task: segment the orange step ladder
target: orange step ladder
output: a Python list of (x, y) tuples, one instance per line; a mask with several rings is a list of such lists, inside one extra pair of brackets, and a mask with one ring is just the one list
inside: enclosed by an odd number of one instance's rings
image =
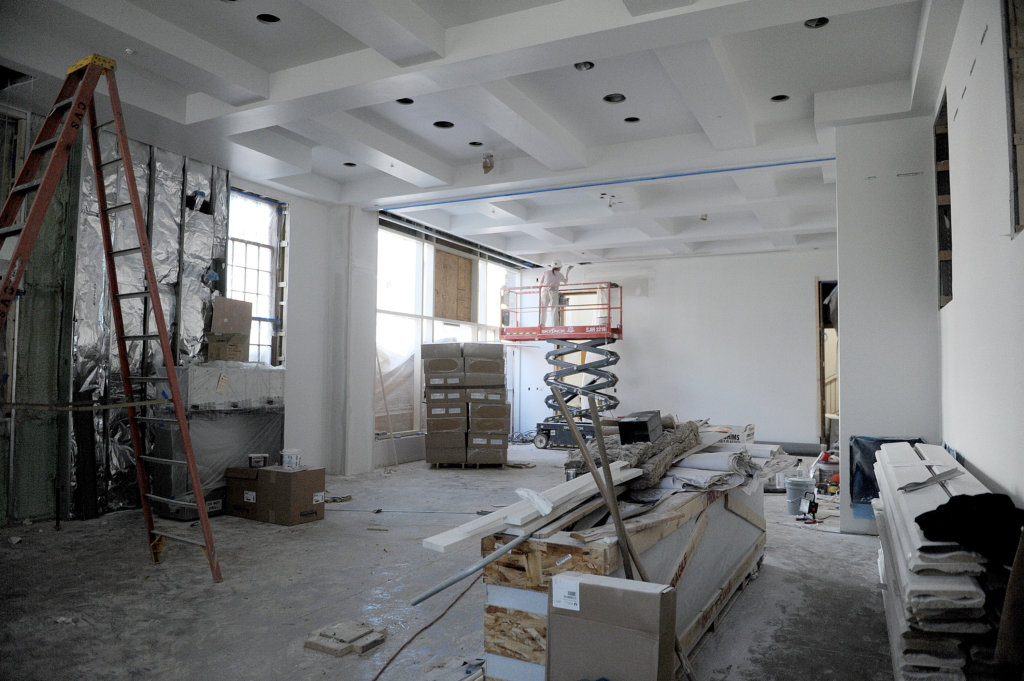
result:
[[(93, 54), (71, 66), (55, 101), (43, 123), (0, 214), (0, 249), (7, 238), (17, 237), (16, 246), (0, 289), (0, 334), (4, 329), (32, 250), (77, 135), (83, 127), (88, 127), (117, 346), (125, 396), (132, 396), (126, 404), (141, 501), (147, 532), (149, 549), (154, 562), (160, 562), (166, 542), (170, 539), (199, 545), (203, 549), (215, 582), (222, 580), (176, 372), (149, 244), (114, 73), (115, 61)], [(163, 466), (186, 465), (195, 503), (161, 498), (150, 493), (146, 463)], [(150, 500), (197, 508), (202, 534), (202, 541), (155, 528)], [(148, 421), (179, 429), (185, 461), (146, 456), (142, 427)], [(158, 343), (166, 369), (166, 376), (131, 376), (127, 343)], [(174, 418), (143, 416), (137, 409), (153, 402), (135, 402), (135, 384), (168, 383)], [(158, 332), (126, 336), (120, 301), (132, 298), (148, 299)], [(120, 292), (115, 263), (121, 258), (142, 258), (146, 284), (144, 290)], [(139, 246), (114, 250), (109, 216), (122, 211), (131, 211)], [(108, 206), (103, 170), (120, 166), (123, 170), (130, 201)], [(100, 125), (97, 121), (94, 94), (101, 77), (105, 76), (113, 119)], [(120, 157), (104, 160), (100, 156), (99, 131), (109, 128), (115, 131)], [(29, 202), (23, 223), (17, 222), (27, 198)]]

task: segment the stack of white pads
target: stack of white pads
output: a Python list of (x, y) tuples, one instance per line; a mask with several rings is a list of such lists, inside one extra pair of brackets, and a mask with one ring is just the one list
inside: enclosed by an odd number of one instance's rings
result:
[(725, 490), (747, 484), (748, 492), (759, 480), (770, 477), (793, 464), (793, 459), (785, 453), (779, 445), (746, 443), (742, 444), (716, 444), (697, 452), (689, 453), (670, 468), (657, 487), (664, 489), (679, 489), (689, 491)]
[[(985, 558), (955, 543), (928, 540), (915, 521), (916, 517), (949, 501), (952, 496), (985, 494), (990, 491), (940, 446), (920, 444), (913, 447), (904, 442), (883, 444), (874, 467), (881, 497), (872, 502), (882, 545), (879, 558), (879, 572), (885, 588), (883, 593), (896, 679), (919, 681), (951, 681), (964, 680), (969, 650), (965, 639), (988, 631), (990, 627), (985, 616), (985, 594), (976, 578), (985, 571)], [(941, 475), (947, 480), (935, 484), (934, 478)]]

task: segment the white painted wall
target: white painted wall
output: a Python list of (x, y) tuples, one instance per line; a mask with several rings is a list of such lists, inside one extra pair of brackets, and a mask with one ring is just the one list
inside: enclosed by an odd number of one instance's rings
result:
[[(914, 118), (841, 127), (837, 131), (837, 202), (838, 230), (840, 438), (843, 471), (848, 470), (849, 436), (920, 436), (930, 442), (939, 442), (941, 419), (937, 293), (933, 135), (931, 118)], [(841, 529), (845, 532), (875, 532), (874, 520), (854, 518), (850, 508), (850, 475), (842, 475)]]
[(637, 410), (658, 409), (684, 419), (708, 418), (722, 424), (755, 424), (758, 441), (818, 443), (816, 328), (816, 279), (836, 279), (835, 251), (829, 250), (651, 261), (578, 267), (573, 272), (573, 281), (614, 281), (623, 286), (624, 339), (610, 346), (622, 355), (615, 371), (620, 379), (616, 392), (621, 401), (619, 416)]
[(1015, 219), (1011, 202), (1010, 150), (1005, 91), (1005, 53), (997, 0), (976, 0), (964, 6), (945, 78), (948, 98), (953, 239), (953, 300), (941, 311), (943, 428), (944, 441), (964, 455), (969, 468), (993, 490), (1010, 494), (1018, 506), (1024, 506), (1024, 418), (1020, 415), (1024, 402), (1024, 366), (1022, 344), (1024, 337), (1024, 316), (1021, 312), (1024, 293), (1024, 235), (1009, 239)]

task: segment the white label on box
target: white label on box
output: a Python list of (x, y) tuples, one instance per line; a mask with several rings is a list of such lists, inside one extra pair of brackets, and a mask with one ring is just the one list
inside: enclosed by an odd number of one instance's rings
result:
[(462, 380), (458, 377), (449, 377), (445, 379), (445, 381), (450, 384), (459, 384)]
[(579, 590), (579, 580), (556, 575), (552, 579), (551, 583), (552, 603), (553, 607), (576, 611), (580, 611)]
[(247, 503), (256, 503), (256, 492), (252, 490), (244, 490), (243, 493), (243, 501)]
[(442, 408), (435, 408), (431, 410), (431, 414), (441, 414), (441, 415), (445, 414), (446, 409)]
[(313, 503), (316, 504), (325, 502), (325, 492), (318, 492), (313, 494)]
[(490, 442), (491, 445), (499, 446), (503, 445), (504, 441), (501, 437), (496, 439), (491, 439)]
[(445, 382), (444, 378), (440, 377), (432, 377), (428, 379), (429, 385), (443, 385)]
[(483, 437), (483, 438), (479, 437), (476, 437), (472, 438), (472, 444), (475, 445), (486, 445), (487, 443), (487, 438)]

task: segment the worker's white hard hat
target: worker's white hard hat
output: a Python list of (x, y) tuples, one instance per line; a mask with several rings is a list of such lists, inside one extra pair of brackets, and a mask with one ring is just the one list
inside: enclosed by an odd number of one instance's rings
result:
[(562, 264), (560, 260), (555, 260), (552, 264), (552, 269), (557, 269), (561, 268)]

